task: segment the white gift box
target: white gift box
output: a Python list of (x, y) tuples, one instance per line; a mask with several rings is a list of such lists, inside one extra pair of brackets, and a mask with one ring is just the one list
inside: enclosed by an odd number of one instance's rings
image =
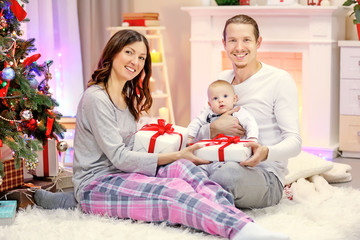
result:
[(242, 141), (235, 143), (221, 142), (221, 143), (211, 140), (203, 140), (197, 143), (204, 145), (205, 146), (194, 151), (194, 154), (198, 157), (205, 160), (212, 161), (216, 161), (225, 162), (230, 161), (241, 162), (247, 160), (251, 156), (252, 152), (250, 147), (243, 147), (244, 143), (249, 141)]
[(59, 168), (58, 153), (56, 145), (57, 145), (56, 139), (51, 139), (47, 140), (47, 144), (44, 146), (42, 151), (37, 151), (38, 159), (39, 163), (35, 170), (34, 176), (35, 175), (38, 177), (42, 177), (57, 176)]
[(188, 138), (188, 132), (187, 128), (182, 127), (170, 124), (165, 124), (165, 120), (159, 119), (157, 124), (150, 124), (146, 125), (135, 134), (134, 144), (133, 151), (144, 152), (165, 153), (170, 152), (174, 152), (178, 151), (182, 149), (186, 146), (187, 136)]

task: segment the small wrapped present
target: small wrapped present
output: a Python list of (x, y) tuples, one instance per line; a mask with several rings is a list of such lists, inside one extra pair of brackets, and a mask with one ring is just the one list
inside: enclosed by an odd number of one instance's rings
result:
[(240, 140), (238, 136), (232, 137), (227, 136), (220, 134), (213, 139), (206, 140), (202, 140), (197, 142), (205, 146), (197, 150), (193, 153), (198, 157), (210, 161), (217, 161), (221, 162), (230, 161), (241, 162), (246, 160), (250, 157), (252, 152), (250, 147), (245, 147), (243, 146), (245, 142), (251, 142), (247, 141)]
[(2, 179), (2, 183), (0, 186), (0, 192), (15, 188), (22, 185), (24, 182), (23, 166), (23, 162), (21, 160), (20, 168), (16, 169), (14, 165), (14, 159), (9, 159), (11, 160), (7, 160), (3, 161), (2, 159), (2, 163), (4, 164), (4, 172), (5, 176)]
[(73, 173), (72, 169), (68, 168), (60, 168), (60, 170), (58, 176), (49, 177), (45, 178), (51, 180), (55, 185), (56, 183), (56, 190), (58, 190), (62, 191), (65, 189), (69, 188), (73, 188), (73, 183), (72, 181)]
[(9, 225), (13, 223), (15, 219), (16, 212), (17, 202), (12, 200), (7, 200), (9, 201), (0, 201), (0, 225)]
[(188, 134), (187, 128), (177, 126), (170, 124), (166, 124), (164, 119), (158, 119), (158, 124), (148, 124), (141, 128), (135, 135), (133, 151), (145, 152), (154, 153), (158, 153), (175, 152), (180, 150), (185, 147)]
[(48, 139), (44, 147), (43, 145), (43, 150), (37, 152), (38, 156), (39, 165), (36, 167), (34, 175), (38, 177), (42, 177), (57, 176), (58, 174), (59, 166), (58, 157), (58, 153), (56, 145), (57, 145), (56, 139)]

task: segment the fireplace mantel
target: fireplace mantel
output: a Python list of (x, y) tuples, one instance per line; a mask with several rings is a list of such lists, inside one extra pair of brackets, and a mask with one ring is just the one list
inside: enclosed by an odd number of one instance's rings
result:
[(263, 41), (259, 51), (264, 52), (297, 52), (302, 53), (302, 107), (301, 132), (304, 150), (322, 153), (324, 157), (331, 158), (336, 157), (339, 140), (338, 128), (339, 120), (339, 49), (337, 42), (345, 39), (345, 19), (347, 10), (342, 7), (334, 6), (325, 7), (317, 6), (306, 6), (297, 5), (293, 6), (219, 6), (197, 7), (181, 7), (191, 16), (191, 118), (195, 117), (201, 110), (206, 100), (206, 88), (209, 83), (216, 79), (217, 74), (221, 71), (222, 33), (224, 25), (227, 19), (237, 14), (246, 14), (253, 17), (258, 23)]
[(343, 15), (344, 8), (336, 6), (314, 6), (292, 5), (286, 6), (209, 6), (205, 7), (201, 6), (197, 7), (182, 7), (181, 9), (188, 12), (192, 16), (229, 16), (235, 15), (245, 11), (247, 15), (255, 16), (276, 16), (280, 15), (285, 16), (285, 15), (292, 16), (300, 15), (301, 16), (326, 16), (330, 15), (335, 14)]

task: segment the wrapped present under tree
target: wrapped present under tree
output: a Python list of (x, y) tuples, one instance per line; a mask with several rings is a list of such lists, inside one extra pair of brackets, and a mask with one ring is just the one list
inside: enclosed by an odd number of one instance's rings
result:
[[(34, 39), (25, 40), (20, 38), (23, 33), (20, 27), (20, 22), (30, 21), (26, 18), (26, 13), (17, 0), (2, 0), (0, 3), (0, 75), (0, 145), (5, 144), (13, 151), (14, 164), (17, 169), (20, 167), (20, 163), (24, 160), (24, 166), (29, 170), (35, 169), (38, 163), (36, 151), (42, 150), (43, 146), (49, 138), (63, 137), (63, 133), (65, 129), (58, 121), (62, 115), (54, 110), (58, 104), (50, 92), (48, 82), (51, 79), (50, 68), (52, 61), (46, 61), (40, 65), (36, 61), (42, 56), (39, 54), (30, 54), (36, 50), (34, 47)], [(4, 177), (4, 170), (3, 165), (0, 161), (0, 176)], [(26, 4), (28, 0), (22, 0)]]

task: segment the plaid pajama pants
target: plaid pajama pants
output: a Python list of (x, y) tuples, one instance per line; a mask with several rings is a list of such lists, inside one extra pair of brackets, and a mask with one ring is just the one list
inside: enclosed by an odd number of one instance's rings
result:
[(235, 207), (232, 195), (224, 190), (216, 183), (208, 179), (204, 173), (191, 162), (187, 160), (179, 160), (167, 165), (159, 168), (155, 178), (136, 173), (122, 173), (106, 175), (97, 179), (85, 187), (82, 192), (80, 203), (82, 210), (86, 213), (90, 213), (104, 215), (121, 218), (127, 218), (152, 222), (161, 222), (165, 221), (171, 224), (180, 224), (201, 230), (214, 235), (219, 235), (230, 239), (238, 233), (245, 224), (253, 220), (244, 213)]

